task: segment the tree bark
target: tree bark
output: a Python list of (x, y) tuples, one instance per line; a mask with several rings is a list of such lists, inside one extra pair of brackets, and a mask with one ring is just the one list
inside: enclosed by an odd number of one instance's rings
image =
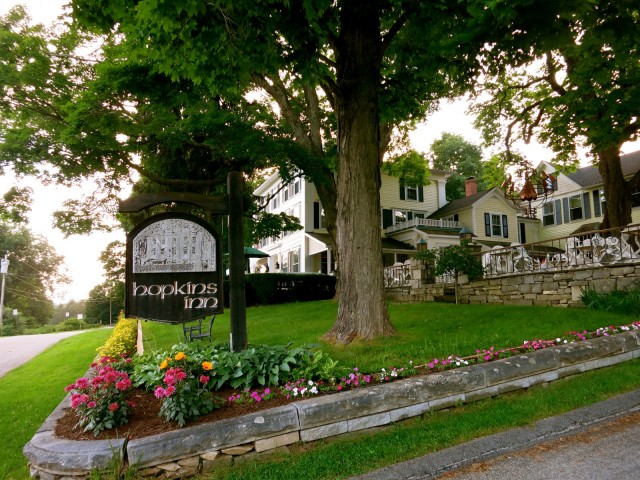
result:
[(598, 151), (598, 167), (602, 178), (606, 201), (606, 209), (601, 227), (603, 229), (623, 227), (631, 223), (632, 218), (631, 215), (632, 208), (631, 193), (628, 182), (624, 178), (621, 166), (620, 159), (619, 148), (615, 147), (612, 147)]
[(352, 0), (343, 3), (340, 30), (336, 51), (338, 96), (336, 100), (336, 111), (338, 126), (338, 172), (336, 238), (340, 253), (338, 261), (340, 281), (338, 320), (324, 337), (345, 345), (358, 338), (367, 339), (392, 334), (395, 330), (389, 320), (384, 287), (380, 228), (381, 220), (379, 191), (380, 185), (380, 145), (378, 89), (380, 79), (381, 49), (378, 1), (369, 0)]

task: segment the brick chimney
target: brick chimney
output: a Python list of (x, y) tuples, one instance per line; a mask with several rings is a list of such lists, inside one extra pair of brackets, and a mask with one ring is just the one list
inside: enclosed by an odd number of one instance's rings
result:
[(465, 189), (466, 197), (477, 194), (478, 192), (478, 183), (476, 178), (472, 176), (468, 177), (465, 181)]

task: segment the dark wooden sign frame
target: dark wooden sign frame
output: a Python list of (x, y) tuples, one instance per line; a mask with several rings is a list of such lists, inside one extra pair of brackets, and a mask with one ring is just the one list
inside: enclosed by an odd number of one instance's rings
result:
[(139, 224), (127, 235), (126, 256), (126, 274), (125, 315), (130, 318), (142, 318), (167, 323), (184, 323), (224, 312), (221, 238), (217, 231), (205, 221), (196, 216), (182, 213), (164, 213), (150, 217)]
[[(243, 226), (243, 188), (244, 180), (241, 172), (230, 172), (227, 178), (227, 194), (214, 196), (177, 192), (168, 192), (153, 194), (144, 194), (121, 201), (119, 211), (123, 213), (134, 213), (154, 205), (164, 203), (188, 203), (202, 207), (214, 213), (228, 215), (229, 219), (228, 244), (229, 256), (230, 341), (231, 347), (235, 352), (245, 349), (248, 344), (246, 324), (245, 275), (244, 241)], [(127, 310), (127, 302), (125, 302), (125, 313)], [(130, 288), (127, 282), (126, 289)], [(129, 264), (128, 258), (127, 269)]]

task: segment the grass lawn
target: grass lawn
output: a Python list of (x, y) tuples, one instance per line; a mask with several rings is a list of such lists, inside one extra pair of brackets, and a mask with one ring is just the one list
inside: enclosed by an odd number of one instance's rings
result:
[(9, 372), (0, 379), (0, 437), (2, 441), (0, 467), (0, 479), (12, 479), (19, 480), (29, 478), (29, 474), (22, 451), (23, 446), (28, 442), (46, 419), (65, 396), (64, 388), (86, 373), (96, 354), (96, 348), (103, 344), (111, 333), (111, 328), (91, 331), (64, 339), (25, 364)]
[[(344, 348), (319, 341), (319, 337), (329, 329), (335, 318), (338, 306), (331, 301), (274, 306), (250, 308), (247, 312), (248, 338), (252, 344), (317, 343), (342, 366), (372, 372), (384, 367), (406, 365), (410, 359), (416, 364), (452, 354), (463, 355), (473, 354), (477, 348), (518, 346), (525, 340), (556, 338), (571, 330), (592, 330), (601, 326), (626, 324), (638, 319), (629, 316), (578, 309), (479, 305), (421, 304), (390, 304), (391, 318), (398, 331), (396, 336), (367, 343), (357, 343)], [(546, 389), (540, 388), (483, 401), (444, 413), (440, 412), (378, 430), (294, 447), (294, 455), (269, 457), (265, 462), (250, 462), (207, 478), (296, 478), (341, 478), (440, 449), (472, 438), (582, 406), (640, 386), (640, 361), (634, 361), (552, 384)], [(29, 477), (21, 449), (65, 395), (63, 388), (86, 372), (98, 346), (104, 342), (111, 331), (97, 330), (66, 339), (21, 367), (0, 378), (0, 434), (4, 440), (0, 479), (20, 479)], [(146, 321), (144, 328), (145, 350), (167, 349), (183, 340), (181, 327)], [(217, 317), (213, 330), (214, 339), (224, 341), (229, 339), (229, 314)]]
[[(334, 301), (312, 302), (249, 308), (247, 312), (247, 331), (249, 343), (256, 344), (312, 344), (316, 343), (343, 367), (358, 367), (361, 371), (374, 372), (383, 367), (402, 366), (412, 360), (416, 365), (453, 354), (461, 356), (473, 355), (479, 349), (519, 346), (526, 340), (541, 339), (553, 339), (570, 331), (594, 330), (599, 327), (629, 323), (638, 319), (630, 316), (582, 309), (567, 309), (555, 307), (528, 307), (493, 305), (457, 305), (438, 303), (392, 304), (388, 307), (398, 335), (369, 342), (355, 342), (347, 347), (331, 345), (318, 339), (331, 327), (336, 317), (338, 307)], [(173, 344), (183, 341), (181, 326), (146, 322), (143, 331), (145, 350), (169, 350)], [(229, 313), (216, 317), (212, 335), (216, 341), (229, 341)]]

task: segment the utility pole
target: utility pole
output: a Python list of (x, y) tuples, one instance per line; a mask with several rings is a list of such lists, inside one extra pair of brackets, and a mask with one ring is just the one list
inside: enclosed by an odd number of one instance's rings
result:
[(2, 276), (0, 291), (0, 336), (2, 336), (3, 322), (4, 295), (5, 285), (5, 278), (8, 271), (9, 262), (8, 257), (8, 253), (5, 253), (4, 259), (0, 259), (0, 273)]

